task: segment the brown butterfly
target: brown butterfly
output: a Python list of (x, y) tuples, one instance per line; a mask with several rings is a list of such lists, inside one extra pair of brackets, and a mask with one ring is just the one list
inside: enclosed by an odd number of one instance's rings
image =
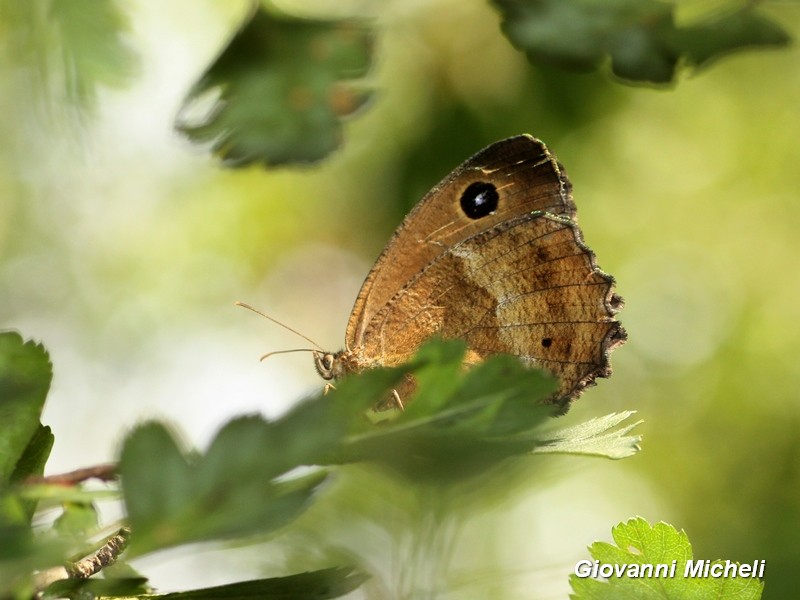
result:
[(609, 352), (626, 341), (625, 329), (613, 318), (624, 302), (613, 290), (614, 279), (597, 268), (594, 253), (584, 244), (571, 194), (571, 185), (562, 168), (543, 143), (527, 134), (496, 142), (468, 159), (432, 189), (405, 218), (370, 271), (356, 300), (346, 332), (345, 349), (335, 353), (314, 351), (316, 369), (326, 381), (378, 366), (394, 366), (407, 361), (429, 336), (464, 339), (468, 345), (467, 362), (474, 363), (496, 352), (516, 355), (525, 363), (551, 371), (562, 383), (550, 402), (566, 406), (597, 378), (611, 376)]

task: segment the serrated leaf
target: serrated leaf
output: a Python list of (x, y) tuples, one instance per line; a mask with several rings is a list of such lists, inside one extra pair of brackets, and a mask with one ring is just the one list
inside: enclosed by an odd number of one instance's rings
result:
[[(403, 372), (392, 373), (372, 372), (365, 378), (366, 386), (361, 390), (354, 388), (345, 396), (335, 392), (301, 402), (280, 419), (268, 421), (259, 416), (246, 416), (232, 420), (219, 431), (205, 454), (188, 453), (181, 449), (170, 432), (162, 425), (151, 423), (135, 429), (125, 441), (120, 462), (124, 496), (133, 531), (131, 553), (141, 553), (180, 544), (264, 533), (285, 525), (306, 508), (313, 493), (326, 478), (326, 473), (312, 473), (303, 477), (283, 479), (288, 472), (300, 466), (320, 464), (357, 423), (360, 427), (364, 411), (396, 384)], [(341, 388), (350, 388), (345, 381)]]
[[(686, 576), (687, 562), (692, 569), (696, 564), (690, 543), (686, 534), (663, 522), (652, 526), (645, 520), (639, 517), (620, 524), (611, 530), (615, 545), (597, 541), (589, 547), (591, 557), (601, 565), (609, 565), (609, 574), (603, 573), (603, 580), (592, 577), (590, 571), (593, 561), (584, 561), (584, 578), (575, 573), (570, 575), (570, 583), (574, 593), (569, 598), (578, 600), (758, 600), (763, 590), (763, 584), (758, 578), (735, 576), (722, 577), (704, 576)], [(706, 561), (711, 564), (725, 564), (733, 561)], [(656, 565), (664, 565), (656, 575)]]
[[(3, 425), (0, 429), (0, 485), (11, 482), (12, 477), (20, 477), (29, 469), (36, 470), (49, 453), (48, 437), (41, 429), (40, 417), (52, 378), (52, 369), (48, 355), (43, 346), (32, 342), (24, 342), (21, 336), (14, 332), (1, 332), (0, 337), (0, 421)], [(29, 451), (29, 445), (33, 442), (35, 447)], [(24, 465), (18, 466), (20, 461), (24, 461)]]
[[(269, 444), (267, 435), (263, 446), (247, 445), (253, 454), (244, 457), (238, 450), (235, 439), (227, 438), (228, 443), (216, 445), (212, 458), (213, 468), (209, 468), (203, 456), (187, 456), (178, 448), (169, 432), (162, 425), (148, 424), (133, 431), (126, 440), (120, 462), (124, 497), (133, 532), (130, 554), (138, 554), (181, 544), (257, 534), (273, 530), (286, 524), (306, 508), (310, 496), (325, 478), (325, 474), (314, 474), (292, 480), (278, 482), (258, 464), (272, 453), (280, 453), (280, 448)], [(241, 420), (230, 427), (239, 428)]]
[(227, 165), (238, 167), (254, 163), (269, 165), (319, 161), (339, 146), (341, 136), (341, 119), (353, 113), (367, 101), (369, 94), (351, 81), (366, 74), (371, 58), (371, 35), (365, 23), (350, 21), (326, 21), (295, 18), (259, 6), (217, 59), (194, 85), (183, 105), (175, 125), (195, 143), (211, 144), (212, 149)]
[(502, 29), (511, 42), (534, 62), (543, 62), (570, 69), (591, 70), (608, 61), (614, 74), (626, 80), (665, 83), (672, 80), (681, 61), (692, 66), (700, 66), (724, 54), (745, 48), (786, 46), (790, 39), (783, 28), (758, 12), (751, 2), (686, 26), (677, 25), (674, 14), (677, 5), (659, 0), (607, 0), (601, 3), (594, 0), (493, 0), (503, 16)]
[(638, 421), (615, 430), (614, 428), (635, 413), (635, 411), (624, 411), (592, 419), (584, 423), (555, 431), (548, 436), (540, 440), (534, 450), (535, 453), (556, 453), (599, 456), (615, 459), (625, 458), (634, 454), (640, 450), (639, 444), (642, 439), (640, 435), (632, 436), (627, 435), (631, 430), (643, 421)]

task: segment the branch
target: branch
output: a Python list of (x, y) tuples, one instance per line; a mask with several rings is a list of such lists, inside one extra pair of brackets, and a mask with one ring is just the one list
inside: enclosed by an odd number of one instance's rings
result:
[(101, 570), (105, 567), (114, 563), (127, 546), (129, 542), (130, 532), (130, 528), (123, 527), (114, 535), (109, 538), (98, 550), (95, 554), (91, 556), (67, 565), (67, 571), (71, 578), (80, 579), (87, 579)]
[(27, 485), (35, 485), (44, 484), (68, 486), (73, 486), (92, 478), (98, 479), (102, 481), (112, 481), (116, 479), (117, 475), (117, 465), (114, 463), (110, 463), (78, 469), (70, 472), (60, 474), (45, 476), (32, 476), (25, 479), (24, 483)]
[(107, 539), (104, 543), (93, 555), (75, 562), (67, 562), (66, 566), (55, 567), (36, 573), (34, 577), (34, 587), (37, 597), (50, 585), (57, 581), (69, 579), (87, 579), (115, 562), (128, 545), (130, 534), (130, 528), (124, 526), (114, 535)]

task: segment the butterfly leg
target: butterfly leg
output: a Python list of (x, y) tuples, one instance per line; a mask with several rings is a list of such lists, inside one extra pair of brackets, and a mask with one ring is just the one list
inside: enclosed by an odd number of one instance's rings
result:
[(333, 384), (329, 382), (325, 384), (323, 392), (323, 395), (327, 395), (330, 390), (334, 390), (336, 389), (334, 385)]
[(397, 390), (393, 389), (392, 392), (392, 400), (396, 408), (400, 410), (400, 411), (404, 411), (404, 405)]

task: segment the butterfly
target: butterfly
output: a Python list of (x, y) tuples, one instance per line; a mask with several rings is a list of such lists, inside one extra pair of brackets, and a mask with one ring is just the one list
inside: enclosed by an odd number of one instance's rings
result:
[(347, 326), (344, 349), (337, 352), (313, 351), (316, 369), (328, 381), (370, 368), (398, 365), (408, 360), (425, 340), (434, 335), (465, 340), (468, 347), (466, 363), (476, 363), (493, 353), (513, 354), (528, 365), (547, 370), (559, 378), (560, 386), (548, 402), (565, 407), (597, 378), (611, 376), (610, 351), (626, 342), (626, 332), (614, 316), (623, 306), (623, 299), (614, 292), (615, 280), (600, 269), (577, 224), (570, 183), (562, 167), (542, 142), (529, 135), (520, 135), (491, 144), (454, 169), (415, 206), (394, 233), (361, 287)]

